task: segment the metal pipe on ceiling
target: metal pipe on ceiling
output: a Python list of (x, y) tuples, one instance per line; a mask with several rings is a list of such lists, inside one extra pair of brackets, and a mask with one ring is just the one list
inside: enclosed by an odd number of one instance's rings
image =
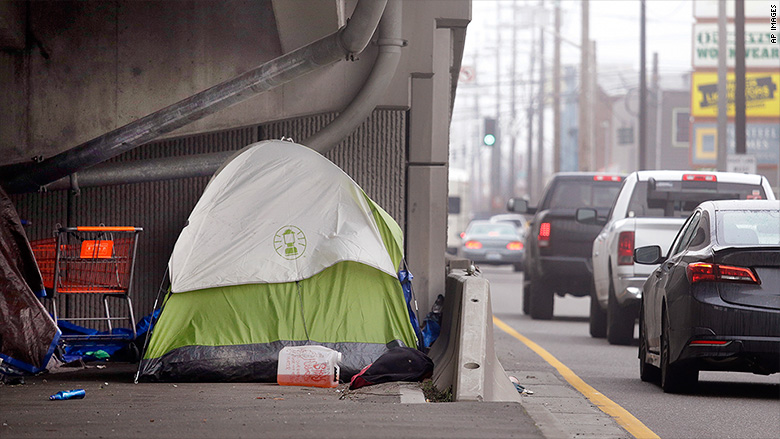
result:
[[(352, 101), (333, 122), (301, 143), (323, 154), (331, 150), (368, 118), (383, 96), (396, 71), (400, 59), (401, 47), (406, 46), (406, 41), (401, 38), (402, 6), (400, 0), (389, 0), (378, 27), (378, 39), (379, 53), (368, 79)], [(236, 150), (223, 152), (153, 160), (104, 164), (79, 172), (79, 185), (83, 187), (136, 183), (182, 178), (209, 176), (213, 175), (225, 161), (236, 155)], [(45, 186), (47, 190), (63, 190), (70, 188), (70, 182), (66, 177)]]

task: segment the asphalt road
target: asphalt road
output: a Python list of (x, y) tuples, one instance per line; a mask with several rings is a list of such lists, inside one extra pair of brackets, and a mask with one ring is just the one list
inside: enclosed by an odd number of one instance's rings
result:
[[(589, 299), (568, 296), (563, 298), (556, 297), (554, 317), (552, 321), (536, 321), (522, 314), (522, 274), (512, 272), (510, 267), (481, 267), (482, 273), (490, 282), (494, 316), (539, 345), (568, 367), (585, 382), (626, 410), (653, 432), (662, 438), (780, 438), (780, 374), (768, 376), (739, 373), (717, 372), (700, 372), (700, 385), (695, 393), (683, 395), (665, 394), (658, 386), (640, 381), (638, 374), (637, 341), (631, 346), (611, 346), (603, 339), (592, 339), (588, 332)], [(497, 327), (495, 331), (496, 352), (506, 371), (542, 368), (545, 361), (537, 355), (529, 355), (529, 351), (523, 343)]]

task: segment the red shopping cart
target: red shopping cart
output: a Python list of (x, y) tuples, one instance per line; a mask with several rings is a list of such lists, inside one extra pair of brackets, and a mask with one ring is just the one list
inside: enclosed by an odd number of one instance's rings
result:
[[(135, 338), (135, 320), (130, 296), (138, 238), (143, 229), (138, 227), (81, 226), (77, 227), (60, 228), (56, 237), (33, 241), (31, 245), (40, 269), (46, 289), (46, 299), (51, 300), (51, 311), (55, 321), (64, 320), (69, 322), (100, 321), (105, 322), (108, 327), (108, 333), (102, 334), (103, 339), (113, 339), (114, 321), (128, 321), (133, 338)], [(85, 312), (73, 312), (67, 306), (62, 309), (57, 305), (57, 300), (60, 295), (102, 295), (104, 314), (87, 316)], [(117, 298), (125, 301), (129, 313), (124, 316), (112, 316), (108, 298)], [(63, 335), (63, 339), (79, 339), (79, 335)], [(92, 341), (100, 337), (92, 334), (88, 336)]]

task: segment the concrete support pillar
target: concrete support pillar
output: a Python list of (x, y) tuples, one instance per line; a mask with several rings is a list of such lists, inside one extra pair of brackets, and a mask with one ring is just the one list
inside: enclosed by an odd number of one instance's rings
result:
[(445, 262), (447, 215), (448, 152), (451, 91), (450, 82), (450, 55), (451, 29), (435, 29), (432, 72), (413, 73), (411, 77), (411, 104), (409, 128), (409, 157), (407, 179), (406, 257), (414, 277), (413, 284), (417, 299), (420, 319), (426, 315), (438, 294), (445, 294)]

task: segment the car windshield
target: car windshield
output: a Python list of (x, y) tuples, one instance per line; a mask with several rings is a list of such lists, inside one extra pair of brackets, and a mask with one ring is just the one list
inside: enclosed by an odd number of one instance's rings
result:
[(561, 180), (555, 187), (550, 200), (549, 208), (576, 208), (583, 207), (606, 208), (611, 207), (620, 190), (621, 182), (603, 181)]
[(780, 245), (780, 211), (763, 210), (759, 211), (717, 211), (717, 239), (720, 244), (727, 245)]
[(504, 217), (495, 217), (491, 219), (491, 221), (496, 222), (504, 222), (509, 223), (513, 225), (517, 228), (522, 227), (524, 223), (523, 219), (519, 219)]
[(637, 183), (630, 200), (628, 210), (630, 216), (639, 217), (670, 217), (687, 218), (699, 204), (705, 201), (736, 199), (763, 199), (767, 198), (761, 185), (734, 183), (711, 183), (707, 186), (686, 186), (682, 181), (656, 181), (653, 189), (649, 189), (650, 186), (646, 180)]
[(517, 236), (517, 231), (511, 224), (505, 223), (481, 223), (479, 224), (474, 224), (468, 229), (467, 234), (472, 235), (480, 235), (508, 237)]

